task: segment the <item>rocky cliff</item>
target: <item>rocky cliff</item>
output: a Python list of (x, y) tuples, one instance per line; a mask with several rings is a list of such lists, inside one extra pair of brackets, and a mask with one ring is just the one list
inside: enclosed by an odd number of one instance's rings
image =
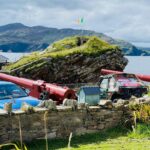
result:
[(63, 40), (56, 42), (50, 46), (43, 52), (34, 53), (28, 56), (24, 57), (15, 63), (4, 68), (10, 71), (14, 75), (35, 79), (40, 79), (44, 80), (48, 82), (61, 83), (61, 84), (66, 83), (97, 82), (100, 74), (100, 70), (103, 68), (109, 69), (118, 70), (122, 71), (127, 64), (128, 60), (123, 55), (121, 50), (116, 46), (111, 45), (103, 41), (97, 37), (70, 37), (72, 38), (67, 38)]

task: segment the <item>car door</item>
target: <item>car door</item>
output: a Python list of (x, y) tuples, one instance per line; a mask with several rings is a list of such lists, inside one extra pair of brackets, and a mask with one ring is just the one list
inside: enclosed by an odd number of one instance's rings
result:
[(100, 84), (100, 88), (101, 92), (100, 97), (102, 99), (107, 99), (108, 95), (108, 92), (109, 80), (108, 78), (103, 78), (102, 80), (101, 78)]

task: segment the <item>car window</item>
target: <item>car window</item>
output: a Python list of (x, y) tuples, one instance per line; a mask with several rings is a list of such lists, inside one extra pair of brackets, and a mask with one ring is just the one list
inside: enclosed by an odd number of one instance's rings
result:
[(115, 81), (112, 77), (109, 82), (109, 89), (110, 91), (114, 90), (115, 86)]
[(121, 75), (116, 75), (118, 82), (125, 82), (123, 83), (128, 82), (139, 82), (139, 81), (136, 77), (135, 75), (129, 74), (119, 74)]
[(105, 89), (107, 89), (108, 85), (108, 79), (103, 79), (100, 85), (100, 88)]
[(18, 86), (14, 84), (4, 84), (0, 85), (0, 99), (7, 99), (13, 97), (11, 98), (16, 98), (23, 97), (27, 96), (27, 95), (23, 89), (22, 89)]

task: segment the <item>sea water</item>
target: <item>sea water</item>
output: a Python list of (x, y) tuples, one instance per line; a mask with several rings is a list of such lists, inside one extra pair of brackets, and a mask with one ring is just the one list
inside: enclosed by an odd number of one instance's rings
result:
[(127, 56), (125, 57), (129, 60), (128, 64), (125, 69), (125, 72), (128, 72), (138, 74), (150, 75), (150, 56)]

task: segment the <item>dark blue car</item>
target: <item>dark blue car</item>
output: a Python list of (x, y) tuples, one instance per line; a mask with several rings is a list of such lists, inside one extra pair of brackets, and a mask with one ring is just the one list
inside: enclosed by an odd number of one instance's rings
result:
[(10, 82), (0, 81), (0, 109), (3, 109), (5, 104), (5, 103), (12, 102), (12, 109), (20, 109), (22, 105), (23, 101), (24, 102), (32, 106), (37, 106), (40, 102), (41, 101), (37, 99), (30, 96), (28, 96), (28, 95), (22, 88), (15, 84)]

